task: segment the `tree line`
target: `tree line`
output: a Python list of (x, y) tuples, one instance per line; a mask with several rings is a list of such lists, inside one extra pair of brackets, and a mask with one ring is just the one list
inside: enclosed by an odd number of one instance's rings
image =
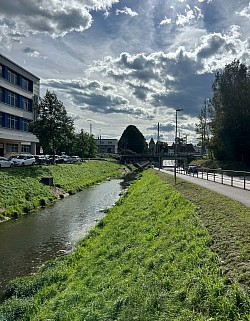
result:
[(78, 133), (75, 130), (73, 121), (67, 114), (66, 108), (61, 101), (57, 98), (56, 94), (47, 90), (44, 98), (40, 98), (37, 105), (35, 107), (35, 119), (29, 126), (29, 130), (38, 137), (39, 141), (38, 149), (42, 148), (44, 154), (52, 154), (64, 152), (69, 155), (77, 155), (83, 158), (86, 157), (94, 157), (96, 154), (96, 144), (93, 136), (83, 130)]
[(231, 63), (226, 65), (224, 69), (216, 73), (215, 78), (212, 84), (212, 90), (213, 94), (211, 99), (205, 100), (204, 105), (201, 109), (196, 126), (196, 131), (198, 135), (200, 143), (203, 149), (208, 149), (210, 156), (222, 161), (233, 161), (240, 162), (246, 165), (250, 165), (250, 67), (242, 63), (238, 60), (235, 60)]

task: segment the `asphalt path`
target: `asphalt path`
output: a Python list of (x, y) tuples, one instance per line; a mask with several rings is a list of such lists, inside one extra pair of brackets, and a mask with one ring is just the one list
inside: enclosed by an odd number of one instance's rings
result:
[[(250, 208), (250, 190), (245, 190), (241, 188), (235, 187), (230, 186), (200, 178), (193, 176), (176, 173), (177, 181), (178, 184), (178, 178), (185, 180), (211, 190), (218, 193), (226, 196), (230, 198), (231, 199), (238, 201), (247, 207)], [(173, 169), (166, 169), (162, 168), (164, 169), (160, 169), (160, 171), (170, 174), (174, 175), (174, 173)]]

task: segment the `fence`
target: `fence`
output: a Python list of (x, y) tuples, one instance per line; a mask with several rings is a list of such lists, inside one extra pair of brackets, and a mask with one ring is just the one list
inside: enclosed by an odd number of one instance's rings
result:
[(226, 185), (230, 185), (230, 186), (242, 188), (246, 190), (250, 190), (250, 172), (244, 171), (225, 170), (219, 169), (213, 169), (201, 167), (201, 168), (198, 167), (191, 172), (187, 170), (180, 167), (177, 167), (177, 172), (185, 175), (189, 175), (195, 177), (208, 180)]

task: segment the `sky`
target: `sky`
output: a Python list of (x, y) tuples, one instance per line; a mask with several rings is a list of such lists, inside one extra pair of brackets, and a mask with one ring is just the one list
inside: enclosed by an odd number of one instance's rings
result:
[[(0, 0), (0, 52), (7, 57), (39, 77), (41, 82), (41, 98), (49, 90), (55, 92), (66, 108), (68, 114), (74, 121), (76, 131), (84, 130), (91, 133), (96, 137), (119, 139), (128, 125), (135, 125), (147, 140), (157, 139), (157, 127), (159, 122), (160, 139), (172, 145), (175, 135), (176, 113), (178, 117), (178, 136), (186, 137), (189, 143), (197, 144), (195, 129), (197, 118), (205, 100), (212, 97), (212, 84), (215, 78), (215, 74), (236, 59), (249, 66), (250, 62), (250, 0), (10, 0)], [(184, 111), (175, 112), (180, 108)]]

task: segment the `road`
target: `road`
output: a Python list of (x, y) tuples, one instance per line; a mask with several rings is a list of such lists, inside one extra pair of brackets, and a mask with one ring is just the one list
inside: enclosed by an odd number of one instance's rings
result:
[[(186, 174), (177, 173), (177, 177), (190, 182), (198, 185), (212, 190), (218, 193), (226, 196), (234, 200), (238, 201), (249, 208), (250, 208), (250, 183), (248, 179), (247, 183), (248, 189), (243, 189), (242, 179), (236, 180), (234, 186), (230, 186), (229, 182), (232, 178), (223, 176), (223, 184), (221, 184), (221, 176), (217, 176), (220, 174), (216, 174), (216, 182), (212, 176), (210, 181), (206, 179), (205, 172), (202, 180), (201, 173), (197, 178), (197, 174), (185, 175)], [(164, 168), (159, 171), (170, 173), (174, 175), (173, 168)], [(239, 182), (236, 184), (237, 180)], [(228, 184), (227, 186), (226, 181)], [(210, 174), (211, 175), (215, 174)], [(178, 184), (178, 179), (177, 182)]]

